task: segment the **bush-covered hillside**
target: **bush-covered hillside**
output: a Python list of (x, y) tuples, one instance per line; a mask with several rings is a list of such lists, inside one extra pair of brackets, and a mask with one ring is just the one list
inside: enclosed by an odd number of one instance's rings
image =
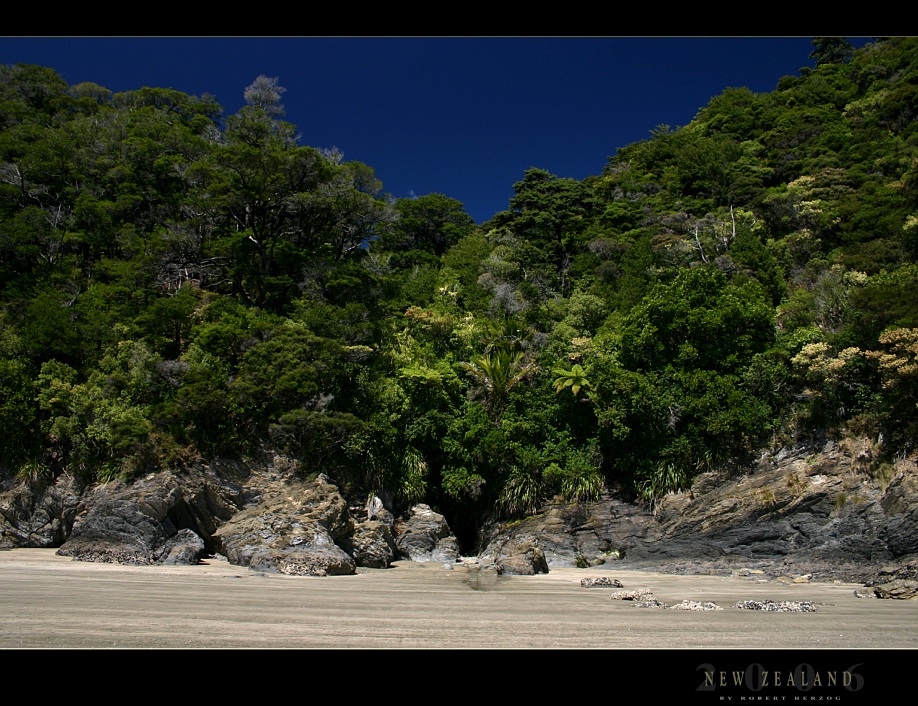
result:
[(570, 500), (595, 497), (607, 486), (648, 499), (685, 486), (704, 468), (764, 446), (810, 436), (856, 434), (872, 438), (886, 458), (911, 450), (918, 415), (918, 38), (880, 38), (855, 51), (842, 39), (814, 40), (815, 67), (782, 79), (770, 94), (734, 87), (713, 98), (686, 127), (660, 126), (649, 139), (620, 148), (600, 174), (577, 182), (534, 167), (521, 176), (506, 210), (479, 225), (447, 194), (391, 200), (369, 166), (297, 143), (295, 126), (284, 121), (276, 81), (260, 76), (245, 90), (246, 107), (227, 117), (213, 99), (152, 87), (117, 94), (91, 82), (69, 86), (50, 68), (20, 64), (0, 67), (0, 475), (49, 481), (65, 472), (87, 483), (247, 454), (266, 444), (298, 460), (303, 474), (321, 472), (403, 503), (423, 501), (448, 514), (457, 533), (472, 532), (485, 517), (525, 515), (556, 494)]

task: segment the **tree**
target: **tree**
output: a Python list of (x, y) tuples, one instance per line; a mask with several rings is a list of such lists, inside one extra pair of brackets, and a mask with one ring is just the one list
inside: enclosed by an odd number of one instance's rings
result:
[(243, 95), (248, 105), (259, 108), (272, 118), (279, 117), (285, 114), (284, 106), (280, 102), (281, 96), (287, 89), (278, 85), (278, 77), (270, 78), (264, 75), (259, 75), (245, 90)]
[[(603, 455), (611, 459), (636, 488), (653, 489), (673, 484), (681, 487), (713, 461), (755, 442), (767, 430), (771, 409), (748, 388), (742, 375), (754, 358), (773, 343), (775, 336), (773, 312), (763, 288), (756, 282), (732, 283), (715, 267), (697, 267), (681, 271), (671, 284), (658, 284), (624, 319), (608, 341), (592, 347), (594, 352), (584, 366), (592, 386), (591, 397), (604, 442)], [(606, 340), (606, 331), (596, 335)]]
[(374, 236), (377, 225), (389, 217), (389, 207), (379, 195), (381, 184), (369, 167), (358, 162), (340, 163), (339, 155), (329, 155), (310, 147), (297, 146), (293, 126), (277, 119), (279, 109), (274, 99), (282, 90), (271, 80), (261, 80), (249, 88), (250, 103), (228, 119), (224, 144), (216, 146), (208, 165), (199, 170), (202, 207), (209, 213), (212, 226), (210, 254), (226, 259), (230, 291), (254, 306), (281, 310), (292, 301), (301, 285), (322, 283), (324, 271), (332, 264), (362, 255), (362, 249)]
[(461, 202), (438, 193), (433, 193), (428, 195), (407, 199), (397, 199), (394, 205), (395, 217), (380, 234), (379, 243), (383, 250), (405, 252), (420, 250), (431, 253), (439, 257), (468, 234), (474, 224), (474, 220), (466, 212)]
[(37, 409), (35, 402), (35, 387), (29, 364), (23, 360), (0, 358), (0, 425), (4, 431), (0, 440), (0, 476), (5, 471), (13, 469), (27, 460), (30, 455), (37, 452), (39, 439), (36, 433)]
[(714, 267), (696, 267), (681, 272), (671, 284), (659, 284), (628, 315), (622, 325), (620, 359), (625, 367), (638, 371), (658, 370), (670, 365), (728, 372), (736, 370), (747, 364), (754, 354), (764, 349), (775, 339), (774, 314), (761, 285), (753, 281), (737, 284), (730, 284), (725, 275)]
[(585, 248), (581, 236), (589, 222), (592, 205), (592, 196), (586, 185), (573, 179), (560, 178), (543, 169), (532, 167), (526, 171), (522, 180), (514, 185), (514, 195), (510, 200), (510, 210), (498, 214), (490, 221), (490, 225), (508, 230), (532, 248), (531, 256), (524, 256), (523, 264), (530, 268), (547, 267), (562, 294), (566, 294), (570, 285), (568, 273), (574, 257)]
[(851, 61), (854, 51), (854, 47), (846, 38), (840, 37), (815, 37), (812, 41), (814, 49), (808, 57), (814, 59), (817, 67), (826, 64), (846, 64)]

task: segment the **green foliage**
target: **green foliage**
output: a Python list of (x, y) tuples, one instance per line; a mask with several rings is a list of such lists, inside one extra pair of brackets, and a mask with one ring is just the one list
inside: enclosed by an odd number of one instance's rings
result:
[(514, 351), (510, 346), (500, 345), (462, 365), (479, 387), (479, 393), (483, 399), (484, 403), (496, 418), (503, 411), (509, 392), (535, 370), (535, 363), (526, 360), (524, 351)]
[(81, 346), (73, 311), (64, 297), (53, 290), (45, 289), (29, 303), (20, 331), (22, 340), (31, 359), (39, 364), (47, 360), (56, 359), (77, 365), (81, 362)]
[(622, 325), (620, 360), (625, 367), (640, 371), (658, 370), (670, 365), (732, 372), (748, 363), (752, 355), (768, 346), (774, 339), (773, 311), (765, 299), (763, 289), (753, 281), (732, 286), (718, 269), (698, 267), (681, 272), (671, 285), (658, 284), (628, 315)]
[(639, 497), (648, 502), (655, 508), (657, 501), (670, 492), (677, 492), (687, 489), (690, 484), (690, 478), (685, 469), (673, 462), (665, 460), (661, 460), (655, 465), (650, 473), (642, 478), (638, 484)]
[(488, 224), (498, 230), (505, 230), (523, 241), (522, 250), (515, 255), (523, 269), (539, 270), (547, 279), (546, 285), (565, 294), (570, 290), (569, 272), (571, 260), (584, 246), (582, 235), (592, 209), (592, 195), (583, 183), (557, 177), (544, 170), (533, 167), (527, 170), (522, 180), (514, 185), (514, 195), (510, 201), (510, 209), (495, 216)]
[(32, 369), (25, 360), (0, 358), (0, 427), (3, 431), (0, 440), (0, 474), (12, 469), (40, 450), (36, 435), (37, 409), (34, 401), (35, 393)]
[(251, 444), (241, 407), (231, 385), (231, 365), (229, 361), (193, 343), (181, 358), (172, 367), (177, 373), (173, 383), (174, 393), (151, 409), (151, 418), (157, 426), (166, 430), (180, 443), (191, 445), (206, 454), (223, 455), (234, 455)]
[(554, 385), (556, 392), (560, 392), (569, 387), (575, 398), (582, 389), (589, 389), (590, 384), (586, 377), (586, 373), (580, 364), (574, 364), (569, 371), (562, 368), (556, 368), (552, 371), (555, 376)]
[(151, 367), (154, 359), (142, 344), (124, 341), (104, 357), (100, 369), (84, 382), (79, 382), (76, 371), (61, 362), (50, 361), (42, 365), (38, 378), (38, 402), (42, 415), (42, 428), (49, 450), (49, 455), (62, 470), (85, 482), (110, 480), (121, 473), (135, 470), (146, 462), (153, 429), (145, 404), (151, 397)]
[(668, 482), (655, 482), (658, 476), (664, 480), (675, 474), (689, 481), (710, 459), (718, 459), (757, 443), (769, 428), (772, 410), (751, 392), (742, 374), (757, 355), (762, 353), (775, 341), (773, 314), (758, 283), (731, 284), (719, 270), (698, 268), (682, 271), (670, 285), (659, 285), (630, 312), (612, 339), (611, 351), (594, 347), (587, 367), (605, 456), (611, 459), (640, 494), (647, 483), (668, 488)]
[(278, 447), (299, 458), (308, 459), (311, 471), (325, 471), (343, 461), (340, 451), (347, 448), (351, 437), (361, 433), (364, 428), (363, 422), (350, 413), (321, 410), (294, 409), (279, 416), (277, 422), (270, 425), (268, 432), (272, 440)]
[(533, 514), (541, 507), (546, 495), (546, 482), (539, 470), (530, 468), (525, 465), (518, 465), (513, 467), (501, 490), (497, 503), (497, 510), (505, 517), (519, 517)]
[(901, 267), (879, 273), (866, 281), (863, 286), (855, 289), (850, 296), (849, 320), (856, 337), (854, 343), (864, 345), (876, 340), (882, 331), (890, 327), (918, 328), (918, 302), (913, 295), (918, 284), (918, 268), (913, 262)]
[(243, 355), (232, 388), (244, 416), (257, 424), (271, 422), (286, 412), (300, 408), (324, 409), (333, 401), (342, 381), (338, 376), (340, 361), (344, 356), (340, 342), (315, 336), (304, 326), (291, 321), (270, 332), (268, 339), (253, 344)]
[(857, 428), (905, 449), (916, 430), (914, 351), (918, 183), (915, 109), (918, 39), (881, 39), (853, 52), (844, 38), (814, 38), (813, 68), (782, 79), (770, 94), (728, 87), (683, 127), (660, 126), (645, 140), (620, 148), (599, 175), (579, 181), (528, 168), (503, 211), (479, 228), (458, 202), (442, 194), (390, 200), (370, 165), (344, 161), (339, 152), (300, 145), (295, 126), (283, 121), (282, 86), (263, 75), (243, 90), (244, 108), (224, 118), (215, 100), (157, 87), (114, 93), (92, 82), (69, 86), (52, 70), (20, 64), (0, 67), (0, 415), (2, 472), (43, 483), (65, 472), (89, 482), (272, 446), (294, 456), (305, 474), (321, 468), (407, 503), (426, 501), (445, 513), (470, 544), (486, 518), (520, 516), (555, 500), (594, 501), (608, 487), (622, 487), (653, 503), (668, 492), (686, 489), (700, 470), (761, 444)]
[(394, 207), (397, 216), (382, 229), (379, 239), (379, 244), (382, 250), (406, 253), (419, 250), (433, 254), (439, 257), (470, 233), (474, 221), (465, 211), (461, 203), (444, 195), (435, 193), (415, 198), (396, 200)]
[(565, 446), (561, 464), (555, 463), (546, 468), (545, 474), (550, 483), (559, 489), (561, 496), (565, 502), (582, 502), (599, 500), (605, 488), (605, 480), (601, 471), (602, 460), (597, 444), (592, 440), (582, 446)]
[(841, 64), (848, 63), (851, 59), (854, 52), (854, 48), (847, 39), (840, 37), (817, 37), (813, 39), (814, 50), (809, 57), (815, 60), (817, 66), (824, 64)]

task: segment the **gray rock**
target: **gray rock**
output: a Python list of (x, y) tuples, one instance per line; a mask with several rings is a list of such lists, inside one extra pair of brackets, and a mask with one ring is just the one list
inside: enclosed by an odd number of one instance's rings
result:
[[(918, 547), (918, 473), (913, 460), (899, 461), (887, 488), (866, 473), (857, 455), (846, 451), (849, 446), (830, 443), (818, 448), (802, 445), (762, 454), (757, 460), (700, 474), (687, 492), (669, 494), (657, 502), (654, 512), (610, 495), (595, 502), (570, 505), (548, 504), (533, 516), (513, 523), (493, 523), (484, 528), (478, 540), (482, 556), (496, 555), (510, 538), (532, 537), (538, 540), (550, 566), (595, 566), (655, 570), (671, 573), (732, 573), (739, 570), (772, 577), (809, 575), (812, 580), (863, 581), (883, 565), (914, 553)], [(908, 590), (902, 585), (895, 592)]]
[(390, 525), (376, 519), (356, 524), (354, 534), (343, 543), (343, 547), (353, 558), (357, 566), (371, 568), (388, 568), (397, 555), (397, 548)]
[(913, 599), (918, 595), (918, 582), (912, 580), (898, 579), (885, 583), (874, 586), (874, 591), (877, 598), (890, 599), (898, 599), (902, 600)]
[(657, 600), (650, 589), (646, 587), (642, 587), (632, 590), (626, 590), (613, 592), (611, 595), (611, 600), (620, 600), (645, 602)]
[(671, 609), (677, 610), (696, 611), (724, 610), (723, 608), (712, 602), (703, 602), (688, 600), (684, 600), (680, 603), (668, 607)]
[(864, 588), (860, 589), (857, 589), (853, 592), (855, 596), (859, 598), (863, 598), (874, 599), (878, 597), (875, 591), (871, 588)]
[(316, 479), (308, 482), (292, 479), (280, 484), (265, 486), (255, 503), (237, 513), (214, 533), (214, 541), (219, 552), (225, 555), (232, 564), (247, 566), (254, 570), (295, 575), (324, 576), (356, 573), (356, 561), (336, 543), (349, 541), (354, 531), (354, 524), (349, 512), (347, 503), (333, 483), (321, 473)]
[(434, 562), (455, 561), (460, 555), (457, 541), (454, 537), (444, 516), (434, 511), (427, 504), (419, 504), (412, 507), (405, 518), (397, 520), (395, 524), (397, 550), (399, 555), (411, 561), (427, 563)]
[[(631, 503), (611, 492), (594, 502), (548, 504), (532, 517), (511, 523), (491, 523), (481, 531), (475, 552), (492, 571), (529, 575), (564, 566), (659, 570), (671, 573), (714, 573), (784, 577), (870, 582), (861, 594), (899, 599), (913, 597), (918, 577), (902, 567), (918, 555), (918, 469), (913, 458), (896, 461), (893, 474), (874, 478), (864, 460), (844, 442), (817, 447), (801, 445), (764, 453), (757, 459), (701, 474), (687, 492), (667, 495), (652, 507)], [(65, 475), (56, 479), (4, 480), (0, 486), (0, 548), (60, 546), (60, 554), (83, 560), (146, 564), (166, 561), (197, 562), (202, 542), (208, 553), (219, 551), (233, 563), (258, 566), (260, 570), (315, 575), (353, 572), (356, 566), (384, 567), (397, 558), (452, 565), (461, 553), (445, 517), (420, 504), (400, 520), (363, 493), (350, 510), (329, 478), (302, 481), (304, 462), (269, 453), (251, 460), (198, 463), (178, 473), (162, 472), (135, 481), (84, 488)]]
[(39, 479), (29, 479), (24, 482), (8, 481), (0, 489), (0, 548), (46, 548), (59, 547), (69, 536), (79, 510), (81, 488), (70, 476), (65, 474), (49, 482)]
[(275, 572), (288, 575), (313, 576), (353, 575), (356, 571), (355, 561), (339, 547), (330, 541), (330, 538), (322, 537), (322, 529), (317, 527), (317, 533), (305, 548), (280, 551), (260, 547), (245, 555), (238, 563), (256, 571)]
[[(886, 566), (879, 570), (876, 576), (866, 582), (865, 594), (868, 593), (877, 598), (906, 600), (918, 597), (918, 560), (910, 560), (898, 566)], [(867, 595), (857, 594), (863, 598)]]
[(659, 531), (634, 548), (628, 555), (635, 559), (659, 558), (740, 559), (765, 559), (772, 562), (796, 555), (827, 561), (868, 559), (884, 560), (892, 555), (884, 540), (885, 516), (879, 503), (880, 491), (863, 484), (860, 490), (863, 497), (855, 499), (850, 491), (851, 461), (834, 446), (815, 455), (804, 448), (782, 454), (780, 463), (765, 455), (744, 472), (706, 484), (706, 478), (700, 477), (689, 493), (662, 499), (658, 513)]
[(918, 525), (918, 473), (913, 462), (899, 462), (899, 471), (891, 481), (881, 501), (881, 505), (886, 517), (886, 541), (890, 551), (896, 557), (918, 554), (918, 534), (915, 530)]
[(168, 565), (194, 565), (199, 563), (206, 553), (206, 549), (203, 539), (190, 529), (180, 529), (176, 534), (165, 542), (162, 554), (157, 563)]
[(164, 556), (168, 562), (197, 563), (204, 552), (202, 536), (207, 534), (206, 528), (214, 526), (218, 521), (217, 515), (230, 516), (235, 509), (230, 498), (222, 495), (219, 488), (209, 488), (203, 478), (179, 477), (170, 473), (159, 473), (129, 484), (119, 482), (98, 486), (81, 499), (82, 514), (76, 519), (70, 537), (59, 548), (57, 554), (84, 561), (146, 565), (160, 563)]
[(504, 575), (533, 575), (541, 573), (549, 573), (549, 567), (544, 553), (540, 545), (540, 541), (531, 536), (522, 536), (516, 535), (491, 544), (488, 551), (481, 556), (483, 560), (494, 564), (499, 574)]
[(539, 513), (524, 520), (511, 523), (493, 522), (484, 528), (479, 538), (480, 554), (496, 554), (507, 540), (516, 537), (532, 537), (537, 540), (549, 567), (564, 568), (598, 566), (619, 561), (635, 546), (644, 541), (655, 522), (648, 509), (625, 502), (611, 495), (605, 495), (601, 500), (574, 504), (552, 503), (545, 506)]
[(447, 563), (451, 564), (458, 560), (460, 553), (458, 541), (455, 536), (449, 535), (438, 540), (437, 544), (430, 554), (431, 558), (430, 561)]

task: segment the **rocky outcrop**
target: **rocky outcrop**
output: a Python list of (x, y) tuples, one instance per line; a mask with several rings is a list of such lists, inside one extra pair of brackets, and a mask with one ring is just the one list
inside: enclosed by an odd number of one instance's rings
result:
[(342, 546), (348, 554), (352, 556), (357, 567), (378, 568), (388, 568), (398, 555), (397, 547), (392, 528), (388, 523), (374, 519), (359, 523), (355, 526), (354, 533), (343, 542)]
[(256, 502), (237, 513), (214, 533), (214, 541), (217, 548), (231, 563), (263, 571), (274, 571), (286, 574), (317, 576), (355, 574), (356, 561), (339, 546), (338, 542), (348, 538), (354, 533), (354, 525), (345, 500), (326, 476), (321, 474), (313, 481), (290, 480), (260, 493)]
[(885, 537), (888, 518), (881, 504), (883, 492), (868, 476), (859, 474), (852, 468), (851, 458), (832, 443), (819, 452), (800, 447), (762, 456), (754, 464), (731, 477), (713, 473), (698, 479), (689, 493), (664, 498), (657, 513), (658, 531), (630, 552), (633, 558), (740, 558), (746, 562), (752, 560), (781, 561), (793, 565), (795, 558), (825, 562), (884, 562), (894, 557)]
[(902, 460), (895, 466), (896, 473), (890, 481), (880, 503), (885, 516), (885, 540), (890, 552), (895, 556), (903, 556), (918, 555), (918, 492), (918, 468), (913, 460)]
[(872, 593), (871, 597), (891, 599), (912, 599), (918, 597), (918, 560), (906, 562), (900, 566), (885, 567), (877, 572), (876, 576), (865, 583), (866, 588), (857, 594), (865, 598)]
[(689, 492), (664, 499), (657, 514), (655, 531), (631, 550), (630, 557), (635, 561), (672, 562), (670, 569), (687, 560), (707, 558), (713, 567), (743, 564), (764, 569), (770, 574), (809, 573), (819, 580), (833, 579), (863, 581), (879, 567), (900, 560), (915, 550), (914, 514), (918, 508), (918, 495), (915, 491), (915, 462), (899, 461), (890, 479), (875, 478), (859, 467), (856, 456), (843, 447), (831, 442), (819, 450), (801, 446), (764, 455), (748, 467), (729, 476), (710, 474), (700, 477)]
[(499, 574), (504, 575), (533, 575), (541, 573), (549, 573), (549, 567), (544, 553), (538, 540), (531, 536), (515, 536), (503, 541), (499, 540), (492, 543), (487, 550), (481, 556), (482, 562), (494, 564)]
[(324, 475), (306, 481), (296, 463), (282, 455), (268, 454), (248, 461), (201, 464), (178, 473), (163, 471), (129, 482), (114, 482), (81, 489), (65, 474), (50, 484), (11, 482), (0, 493), (1, 548), (59, 546), (58, 554), (79, 560), (131, 564), (195, 564), (205, 555), (220, 554), (234, 564), (262, 571), (318, 576), (355, 573), (357, 567), (386, 568), (399, 557), (422, 562), (455, 562), (459, 555), (458, 543), (444, 517), (424, 504), (414, 507), (398, 522), (378, 497), (352, 510), (334, 483)]
[[(232, 563), (263, 571), (276, 571), (288, 574), (318, 576), (355, 574), (357, 567), (386, 568), (399, 557), (421, 562), (454, 562), (459, 555), (458, 544), (444, 517), (426, 505), (413, 506), (405, 518), (396, 520), (377, 497), (370, 500), (365, 508), (351, 508), (335, 484), (323, 474), (308, 482), (286, 473), (258, 472), (247, 484), (252, 487), (247, 505), (214, 533), (215, 547)], [(275, 456), (273, 468), (284, 467)]]
[(70, 536), (60, 547), (56, 553), (83, 561), (108, 562), (128, 564), (197, 563), (206, 551), (205, 537), (209, 537), (221, 521), (232, 516), (238, 508), (233, 503), (234, 491), (215, 478), (209, 484), (204, 478), (162, 473), (128, 484), (122, 482), (99, 485), (81, 499), (79, 505), (80, 513), (76, 519)]
[(481, 554), (496, 554), (509, 539), (531, 538), (543, 549), (549, 566), (597, 566), (613, 562), (624, 568), (642, 568), (677, 573), (731, 573), (741, 566), (774, 577), (809, 573), (815, 580), (866, 581), (882, 566), (903, 561), (916, 553), (918, 508), (918, 471), (913, 460), (900, 460), (887, 477), (870, 475), (844, 445), (829, 443), (821, 448), (799, 446), (765, 454), (750, 464), (700, 475), (689, 491), (664, 497), (653, 510), (609, 497), (590, 503), (548, 505), (533, 517), (511, 523), (494, 523), (482, 532)]
[(548, 567), (578, 567), (599, 566), (619, 559), (630, 549), (646, 539), (653, 524), (653, 517), (649, 509), (632, 504), (610, 495), (606, 495), (598, 501), (572, 504), (558, 502), (547, 505), (536, 515), (521, 521), (489, 524), (481, 533), (479, 553), (485, 556), (499, 556), (510, 541), (531, 539), (536, 542), (543, 552)]
[[(678, 573), (733, 573), (747, 571), (782, 580), (793, 576), (867, 583), (864, 596), (908, 598), (916, 594), (915, 562), (918, 558), (918, 468), (912, 458), (873, 471), (847, 444), (830, 443), (821, 448), (799, 446), (766, 453), (753, 462), (700, 475), (688, 491), (664, 497), (652, 508), (610, 493), (593, 502), (569, 504), (554, 501), (524, 520), (491, 524), (483, 530), (475, 553), (480, 559), (479, 588), (499, 574), (530, 575), (549, 571), (551, 567), (623, 567)], [(84, 490), (65, 475), (45, 484), (34, 480), (0, 487), (0, 547), (60, 547), (59, 553), (82, 560), (133, 563), (195, 563), (204, 554), (222, 553), (230, 562), (259, 570), (304, 575), (353, 574), (358, 567), (385, 568), (398, 559), (451, 565), (460, 560), (460, 549), (445, 517), (427, 505), (417, 505), (397, 519), (377, 496), (355, 498), (351, 507), (329, 477), (305, 479), (299, 464), (283, 456), (269, 454), (247, 462), (201, 464), (180, 472), (161, 472), (127, 483), (109, 483)]]
[(29, 479), (24, 482), (9, 482), (0, 488), (0, 549), (20, 547), (27, 548), (48, 548), (59, 547), (70, 535), (75, 520), (79, 512), (81, 488), (69, 475), (63, 475), (49, 484), (39, 478)]

